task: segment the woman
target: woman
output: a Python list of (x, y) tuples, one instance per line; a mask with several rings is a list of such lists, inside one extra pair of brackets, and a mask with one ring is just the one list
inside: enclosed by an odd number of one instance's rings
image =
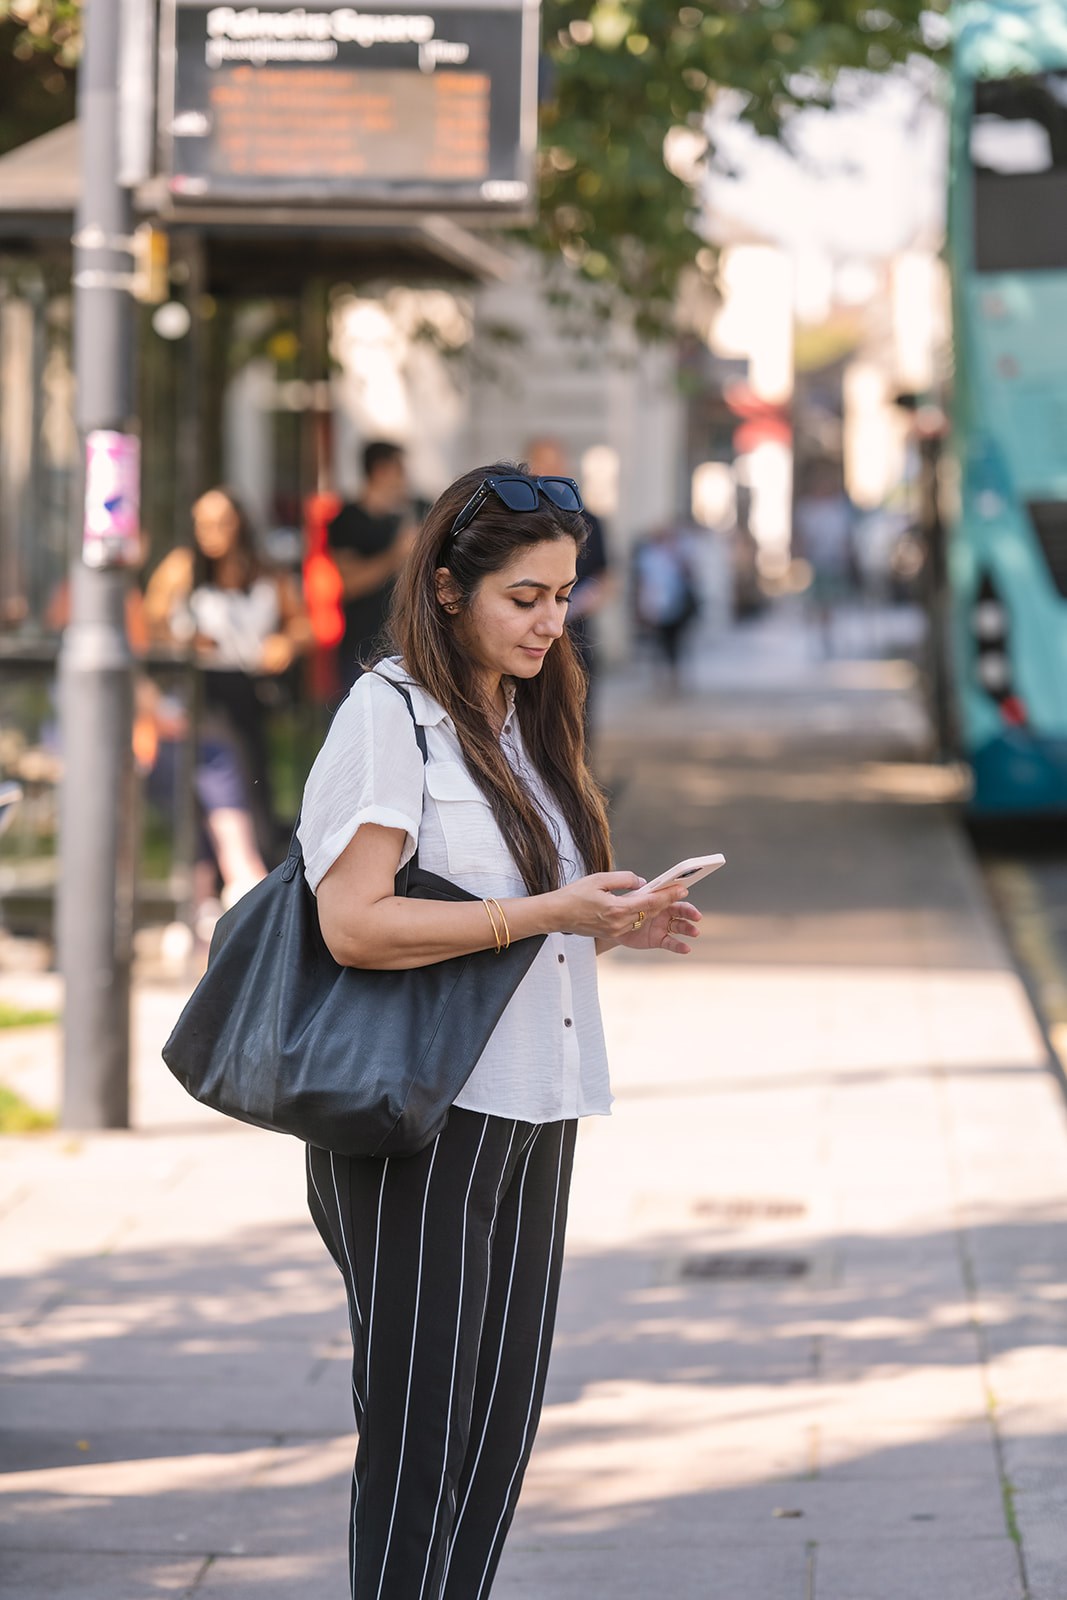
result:
[[(257, 677), (281, 674), (311, 642), (310, 626), (297, 586), (289, 576), (269, 569), (258, 556), (250, 522), (235, 497), (223, 488), (210, 489), (193, 506), (193, 548), (175, 548), (160, 564), (148, 585), (144, 604), (151, 632), (158, 641), (193, 643), (203, 672), (203, 710), (197, 754), (197, 792), (211, 848), (221, 876), (224, 903), (230, 903), (267, 873), (266, 860), (274, 851), (264, 707), (257, 688)], [(197, 898), (201, 903), (214, 894), (214, 883), (201, 882)], [(214, 879), (214, 863), (206, 871)]]
[[(354, 1600), (484, 1600), (492, 1583), (537, 1427), (554, 1322), (576, 1119), (609, 1112), (610, 1096), (596, 988), (595, 955), (617, 944), (688, 954), (701, 918), (676, 885), (649, 895), (635, 874), (613, 871), (604, 805), (584, 763), (583, 678), (564, 624), (585, 530), (577, 486), (567, 478), (531, 479), (506, 465), (469, 472), (446, 490), (428, 514), (394, 597), (390, 628), (398, 652), (360, 679), (339, 712), (307, 782), (299, 837), (325, 940), (338, 963), (373, 969), (409, 968), (539, 934), (548, 935), (434, 1144), (414, 1158), (354, 1159), (308, 1148), (309, 1200), (313, 1217), (346, 1281), (354, 1346), (353, 1399), (359, 1433), (349, 1533)], [(396, 898), (394, 876), (418, 845), (420, 864), (483, 898), (459, 904)], [(428, 746), (425, 768), (407, 707), (385, 678), (405, 683)]]
[(658, 530), (638, 545), (634, 553), (638, 620), (654, 638), (666, 671), (667, 687), (676, 693), (680, 685), (680, 671), (685, 634), (699, 613), (699, 601), (688, 554), (679, 529), (668, 526)]

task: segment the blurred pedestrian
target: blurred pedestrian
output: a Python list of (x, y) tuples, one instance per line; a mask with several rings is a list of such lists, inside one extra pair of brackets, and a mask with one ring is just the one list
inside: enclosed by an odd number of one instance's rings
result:
[[(568, 627), (587, 675), (586, 720), (587, 734), (591, 725), (599, 645), (595, 618), (611, 598), (614, 587), (603, 524), (600, 517), (586, 508), (581, 512), (587, 529), (586, 542), (578, 557), (577, 580), (568, 611)], [(558, 438), (547, 436), (531, 440), (525, 452), (529, 471), (533, 476), (566, 477), (571, 471), (567, 450)]]
[(411, 548), (415, 530), (403, 448), (393, 443), (374, 440), (363, 449), (364, 483), (358, 499), (343, 506), (327, 528), (328, 549), (340, 572), (343, 589), (344, 634), (339, 647), (340, 691), (346, 692), (363, 670), (363, 657), (371, 653), (383, 631), (395, 582)]
[[(596, 953), (619, 944), (685, 955), (699, 932), (699, 914), (674, 886), (651, 894), (631, 872), (613, 872), (605, 805), (586, 767), (582, 726), (584, 679), (565, 621), (585, 529), (577, 485), (557, 478), (540, 482), (505, 464), (465, 473), (431, 507), (395, 593), (390, 630), (399, 652), (362, 676), (337, 715), (305, 790), (299, 837), (326, 944), (340, 964), (385, 971), (415, 967), (541, 935), (543, 942), (454, 1106), (444, 1131), (420, 1154), (399, 1159), (352, 1158), (308, 1147), (311, 1213), (346, 1283), (354, 1343), (353, 1396), (359, 1434), (349, 1527), (353, 1600), (471, 1600), (488, 1594), (514, 1511), (539, 1418), (556, 1308), (576, 1119), (609, 1112), (610, 1095), (595, 976)], [(397, 897), (394, 876), (417, 849), (420, 868), (449, 878), (475, 898), (466, 903)], [(382, 677), (405, 685), (426, 745), (425, 764), (404, 699)]]
[(266, 706), (259, 691), (261, 682), (284, 672), (311, 643), (310, 627), (297, 584), (289, 574), (272, 569), (258, 554), (251, 524), (239, 502), (228, 490), (217, 486), (199, 498), (193, 508), (193, 546), (171, 550), (152, 575), (145, 595), (145, 612), (151, 635), (158, 642), (192, 645), (203, 676), (203, 705), (198, 734), (195, 774), (197, 796), (214, 861), (201, 851), (197, 874), (202, 924), (212, 916), (214, 866), (221, 877), (222, 905), (230, 904), (264, 876), (275, 853), (275, 823), (269, 771)]
[(751, 527), (751, 490), (747, 485), (737, 484), (735, 491), (735, 519), (728, 533), (733, 581), (732, 611), (735, 620), (745, 620), (758, 614), (766, 605), (766, 596), (761, 579), (759, 563), (759, 546)]
[(638, 623), (652, 636), (665, 669), (668, 688), (675, 693), (680, 686), (680, 671), (686, 633), (699, 613), (700, 600), (691, 557), (683, 530), (676, 525), (668, 525), (657, 530), (636, 546), (634, 553), (634, 583), (635, 605)]
[(835, 616), (837, 609), (853, 591), (856, 562), (854, 546), (855, 512), (843, 486), (838, 468), (829, 460), (818, 460), (809, 465), (802, 491), (795, 501), (793, 521), (793, 553), (806, 561), (812, 570), (808, 596), (825, 655), (833, 654)]

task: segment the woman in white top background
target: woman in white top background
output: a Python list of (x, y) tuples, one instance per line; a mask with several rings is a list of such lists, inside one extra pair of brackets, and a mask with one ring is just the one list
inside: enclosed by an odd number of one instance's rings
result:
[(310, 623), (294, 577), (262, 560), (248, 515), (229, 489), (214, 487), (198, 498), (192, 509), (193, 544), (172, 549), (153, 573), (146, 591), (145, 610), (150, 632), (157, 642), (192, 646), (203, 675), (196, 767), (196, 792), (206, 831), (196, 872), (199, 930), (208, 937), (220, 907), (214, 899), (216, 862), (226, 904), (262, 878), (277, 857), (268, 757), (266, 705), (262, 697), (263, 683), (285, 672), (312, 643)]
[[(596, 954), (617, 944), (687, 954), (701, 917), (677, 885), (647, 893), (634, 873), (613, 871), (605, 805), (585, 762), (583, 727), (584, 676), (564, 625), (584, 530), (578, 486), (564, 477), (533, 479), (505, 463), (467, 473), (442, 494), (427, 516), (393, 600), (390, 655), (359, 680), (335, 719), (306, 786), (299, 837), (325, 940), (338, 963), (372, 969), (410, 968), (540, 934), (546, 938), (435, 1142), (414, 1158), (350, 1158), (308, 1148), (311, 1213), (345, 1279), (354, 1347), (353, 1399), (359, 1433), (348, 1531), (353, 1600), (486, 1600), (516, 1504), (539, 1417), (553, 1329), (577, 1118), (611, 1109), (595, 972)], [(393, 879), (418, 846), (420, 864), (479, 897), (471, 903), (397, 898)], [(404, 683), (427, 742), (425, 766), (406, 704), (385, 677)]]

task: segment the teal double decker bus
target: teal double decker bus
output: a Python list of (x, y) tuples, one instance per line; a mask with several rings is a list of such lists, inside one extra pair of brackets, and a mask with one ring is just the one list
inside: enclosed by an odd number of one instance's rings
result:
[(958, 477), (947, 547), (951, 693), (957, 746), (974, 773), (972, 812), (977, 817), (1067, 813), (1067, 7), (1062, 0), (963, 0), (956, 6), (948, 248), (954, 321), (953, 438)]

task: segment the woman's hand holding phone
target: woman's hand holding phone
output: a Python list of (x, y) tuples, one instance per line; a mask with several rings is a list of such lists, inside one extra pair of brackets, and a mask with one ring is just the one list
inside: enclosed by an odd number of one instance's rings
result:
[(628, 942), (628, 934), (641, 932), (645, 925), (685, 899), (687, 890), (676, 882), (654, 890), (635, 874), (624, 872), (595, 873), (579, 879), (545, 897), (553, 902), (552, 930), (581, 935), (615, 943)]
[(683, 860), (649, 882), (633, 874), (617, 872), (593, 874), (575, 881), (546, 899), (557, 901), (563, 920), (554, 922), (554, 929), (596, 938), (601, 946), (618, 944), (637, 949), (661, 949), (685, 956), (700, 933), (701, 912), (687, 903), (688, 887), (726, 864), (722, 853)]

